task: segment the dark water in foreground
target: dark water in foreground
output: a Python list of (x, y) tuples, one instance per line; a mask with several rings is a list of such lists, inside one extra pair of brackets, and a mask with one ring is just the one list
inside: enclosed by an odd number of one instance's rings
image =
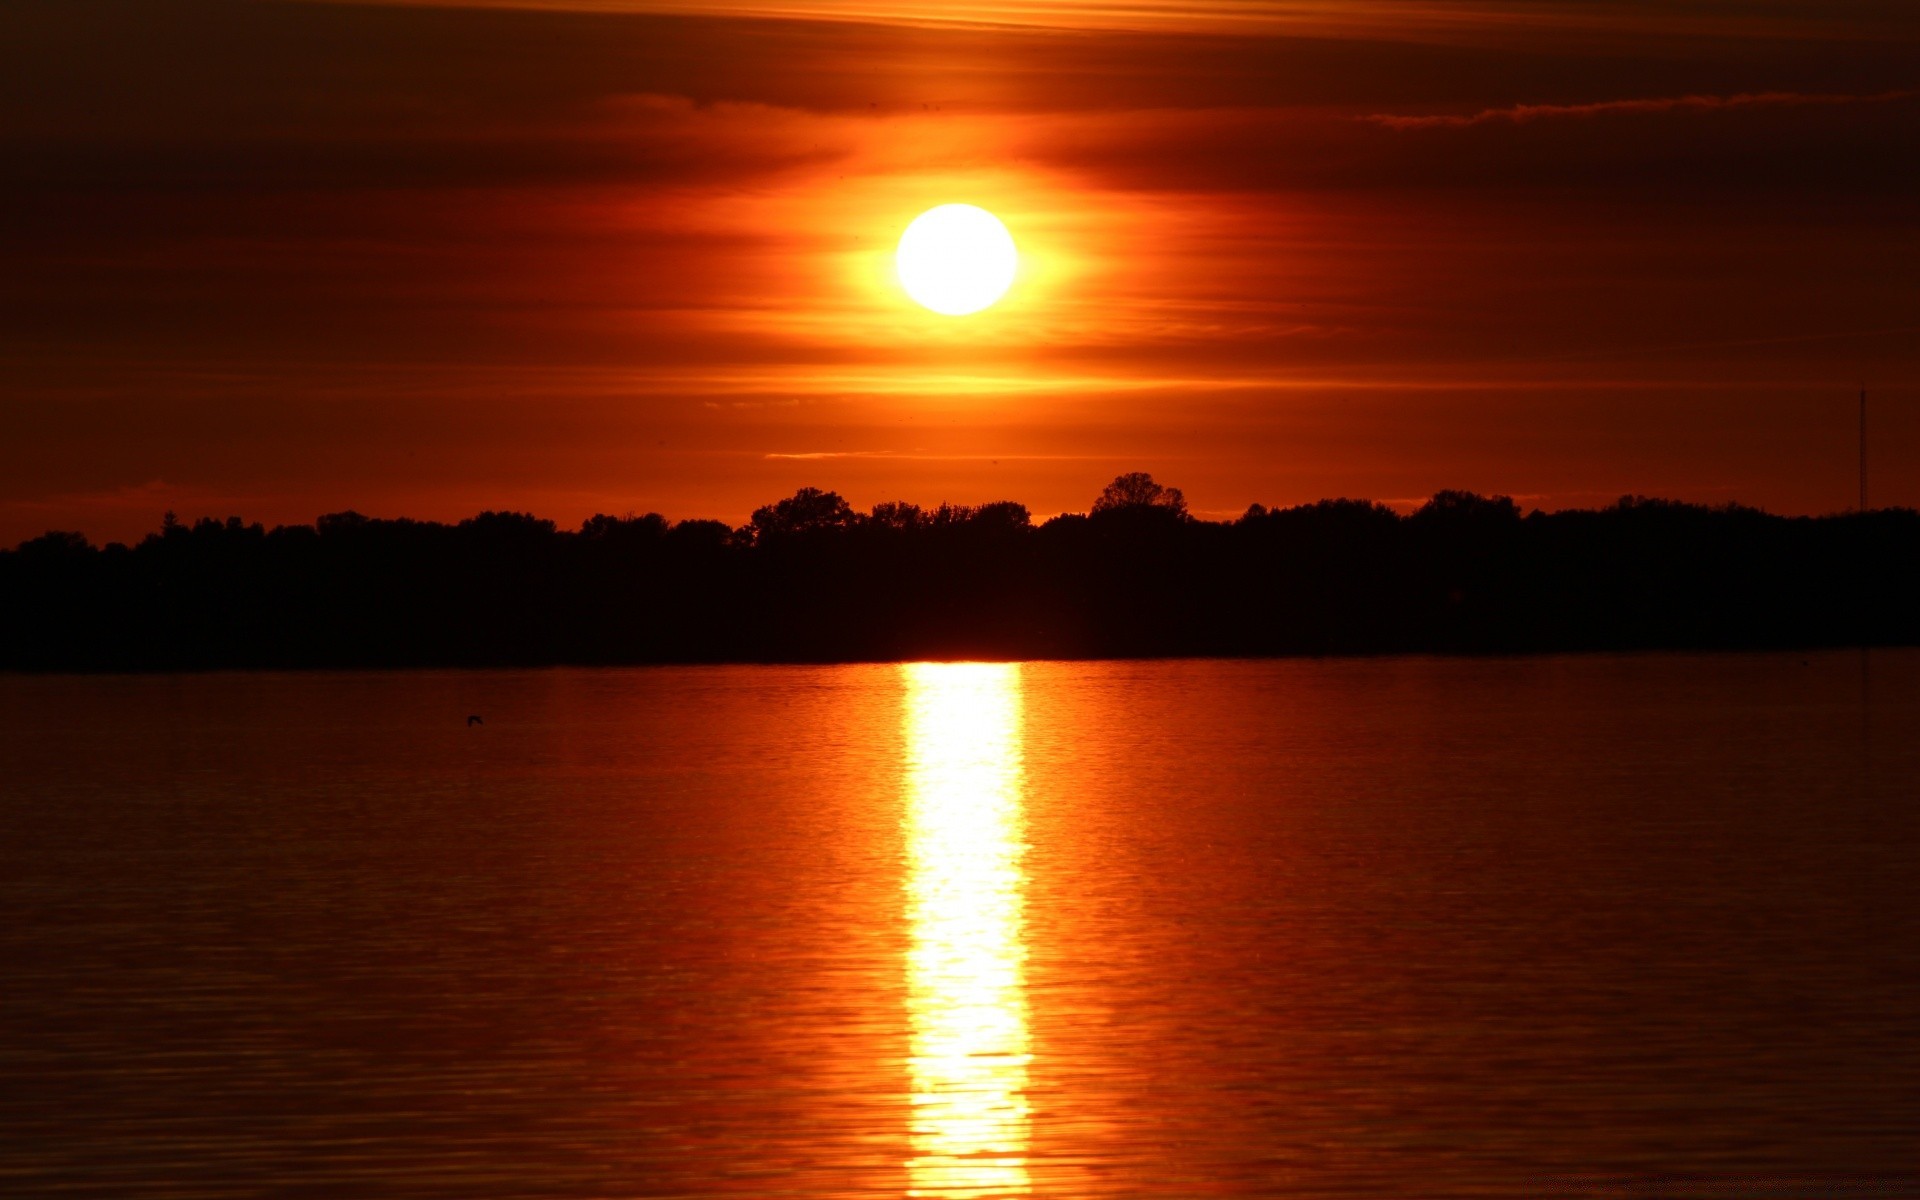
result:
[(1865, 680), (1859, 654), (1486, 660), (1104, 663), (115, 678), (0, 678), (0, 1193), (27, 1196), (995, 1196), (1920, 1196), (1920, 652), (1876, 652)]

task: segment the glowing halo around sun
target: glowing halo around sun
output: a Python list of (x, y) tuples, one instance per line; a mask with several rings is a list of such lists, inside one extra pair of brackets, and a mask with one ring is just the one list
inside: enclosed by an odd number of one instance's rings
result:
[(996, 303), (1009, 289), (1018, 267), (1018, 253), (1012, 237), (1003, 223), (991, 213), (977, 206), (956, 203), (938, 206), (919, 215), (903, 232), (895, 255), (896, 269), (901, 286), (914, 301), (935, 312), (955, 317), (975, 313)]

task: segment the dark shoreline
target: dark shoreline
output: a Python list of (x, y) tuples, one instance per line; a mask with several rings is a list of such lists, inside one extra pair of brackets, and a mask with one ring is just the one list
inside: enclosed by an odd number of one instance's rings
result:
[(1896, 509), (1814, 518), (1628, 498), (1606, 509), (1524, 514), (1509, 500), (1446, 492), (1409, 517), (1363, 501), (1328, 501), (1221, 522), (1194, 521), (1168, 488), (1158, 496), (1033, 525), (1017, 503), (925, 511), (895, 504), (856, 514), (837, 495), (809, 490), (758, 511), (748, 526), (598, 516), (574, 532), (520, 513), (488, 513), (455, 525), (341, 515), (271, 531), (235, 519), (168, 525), (135, 546), (92, 547), (76, 535), (51, 534), (0, 554), (0, 670), (47, 672), (456, 668), (949, 660), (1057, 660), (1800, 650), (1920, 644), (1920, 512)]

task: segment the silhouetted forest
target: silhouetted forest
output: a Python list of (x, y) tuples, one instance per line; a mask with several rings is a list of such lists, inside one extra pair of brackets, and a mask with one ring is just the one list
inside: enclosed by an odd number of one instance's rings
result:
[(341, 513), (270, 530), (237, 518), (166, 524), (134, 546), (95, 547), (77, 534), (51, 533), (0, 554), (0, 666), (17, 669), (131, 669), (1166, 656), (1803, 646), (1920, 643), (1920, 513), (1905, 508), (1809, 519), (1630, 497), (1600, 511), (1524, 512), (1508, 498), (1444, 491), (1407, 517), (1370, 501), (1330, 500), (1215, 522), (1191, 518), (1179, 493), (1137, 473), (1116, 479), (1088, 512), (1034, 523), (1020, 503), (923, 508), (895, 502), (857, 513), (837, 493), (808, 489), (756, 511), (747, 525), (598, 515), (571, 532), (528, 514), (491, 511), (453, 525)]

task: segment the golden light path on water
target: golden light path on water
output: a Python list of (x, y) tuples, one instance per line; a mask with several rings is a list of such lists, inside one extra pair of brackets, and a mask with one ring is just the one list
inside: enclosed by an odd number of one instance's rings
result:
[(912, 935), (908, 964), (912, 1043), (910, 1195), (953, 1199), (1028, 1194), (1029, 1107), (1026, 1098), (1030, 1058), (1024, 976), (1025, 950), (1023, 930), (1025, 824), (1022, 797), (1021, 672), (1019, 664), (904, 664), (908, 847), (908, 914)]

